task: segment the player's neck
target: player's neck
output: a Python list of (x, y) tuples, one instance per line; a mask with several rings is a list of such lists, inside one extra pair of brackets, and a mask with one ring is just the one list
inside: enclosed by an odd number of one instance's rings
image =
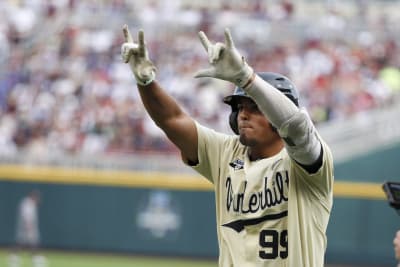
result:
[(283, 149), (284, 145), (283, 141), (279, 140), (270, 144), (267, 146), (261, 146), (261, 145), (249, 147), (248, 154), (250, 160), (253, 161), (271, 157), (276, 155), (277, 154)]

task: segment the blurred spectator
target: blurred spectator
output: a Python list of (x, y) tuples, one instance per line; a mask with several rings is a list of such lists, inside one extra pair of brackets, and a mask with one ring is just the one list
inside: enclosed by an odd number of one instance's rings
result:
[[(328, 5), (319, 9), (311, 9), (311, 4), (301, 7), (299, 2), (285, 0), (271, 2), (258, 0), (246, 5), (243, 1), (220, 1), (204, 4), (182, 0), (167, 4), (160, 0), (146, 1), (113, 0), (87, 1), (64, 0), (60, 1), (37, 0), (33, 1), (7, 1), (0, 4), (0, 14), (3, 18), (0, 24), (0, 156), (12, 156), (20, 152), (43, 159), (61, 154), (134, 153), (149, 151), (172, 152), (176, 151), (166, 138), (160, 134), (143, 110), (129, 72), (120, 60), (119, 51), (122, 40), (121, 25), (128, 23), (131, 27), (142, 27), (150, 34), (148, 47), (152, 50), (152, 61), (165, 67), (156, 75), (170, 92), (196, 119), (224, 132), (230, 132), (224, 111), (217, 103), (232, 89), (227, 82), (215, 86), (215, 81), (199, 82), (192, 78), (193, 72), (200, 67), (203, 51), (197, 40), (197, 30), (205, 30), (212, 39), (220, 38), (221, 28), (229, 26), (238, 30), (237, 47), (250, 47), (251, 53), (244, 55), (254, 68), (286, 74), (292, 79), (307, 102), (300, 104), (307, 107), (315, 123), (344, 119), (352, 115), (391, 104), (400, 93), (400, 56), (396, 29), (390, 33), (393, 18), (382, 12), (383, 20), (378, 22), (364, 13), (350, 17), (338, 6)], [(299, 13), (306, 8), (313, 12), (313, 18)], [(197, 100), (189, 96), (198, 95)]]

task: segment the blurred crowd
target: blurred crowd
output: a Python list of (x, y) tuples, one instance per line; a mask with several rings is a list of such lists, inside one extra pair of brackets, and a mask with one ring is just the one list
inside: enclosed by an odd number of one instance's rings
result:
[(323, 7), (318, 13), (304, 14), (297, 1), (217, 1), (203, 5), (198, 1), (58, 0), (5, 0), (0, 5), (0, 155), (4, 156), (25, 153), (39, 156), (82, 153), (92, 155), (100, 153), (133, 153), (157, 151), (176, 151), (145, 113), (138, 95), (133, 75), (120, 58), (120, 47), (123, 42), (122, 25), (128, 24), (133, 35), (141, 28), (145, 30), (145, 37), (151, 57), (158, 69), (156, 79), (199, 121), (222, 132), (229, 132), (228, 118), (229, 110), (220, 100), (232, 91), (232, 84), (210, 79), (193, 79), (193, 72), (207, 65), (206, 54), (197, 37), (197, 32), (203, 29), (212, 40), (223, 41), (223, 27), (230, 27), (236, 45), (246, 57), (249, 64), (259, 71), (272, 71), (285, 74), (296, 84), (301, 96), (300, 104), (306, 107), (316, 124), (345, 119), (357, 113), (386, 106), (399, 99), (400, 79), (399, 23), (393, 23), (393, 18), (383, 13), (370, 16), (364, 3), (370, 1), (358, 1), (354, 14), (343, 14), (335, 7), (320, 3)]

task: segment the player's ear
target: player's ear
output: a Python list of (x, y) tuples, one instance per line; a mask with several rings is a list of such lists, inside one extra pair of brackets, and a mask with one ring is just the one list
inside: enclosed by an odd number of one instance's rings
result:
[(237, 118), (238, 118), (238, 111), (232, 110), (232, 111), (229, 117), (229, 123), (231, 128), (235, 134), (239, 134)]

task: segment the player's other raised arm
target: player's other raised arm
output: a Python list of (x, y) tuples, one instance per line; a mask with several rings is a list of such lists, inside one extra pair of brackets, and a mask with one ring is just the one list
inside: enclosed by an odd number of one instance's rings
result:
[(142, 101), (146, 110), (155, 123), (163, 130), (171, 141), (178, 147), (185, 158), (192, 162), (197, 162), (197, 132), (194, 120), (189, 115), (185, 113), (174, 99), (166, 93), (155, 79), (156, 73), (156, 69), (153, 63), (148, 56), (148, 51), (144, 39), (144, 33), (141, 29), (138, 33), (138, 43), (134, 42), (127, 26), (122, 27), (125, 40), (121, 48), (121, 53), (123, 61), (129, 65), (135, 77)]
[(201, 70), (196, 73), (195, 77), (211, 77), (229, 81), (245, 91), (256, 103), (258, 107), (268, 120), (277, 130), (284, 142), (290, 156), (303, 166), (309, 173), (317, 171), (322, 163), (321, 159), (322, 155), (322, 146), (315, 132), (315, 127), (305, 112), (302, 111), (281, 92), (271, 84), (260, 77), (247, 63), (244, 58), (235, 47), (229, 29), (225, 29), (225, 43), (211, 43), (203, 32), (199, 32), (199, 37), (208, 55), (210, 65), (209, 68)]

